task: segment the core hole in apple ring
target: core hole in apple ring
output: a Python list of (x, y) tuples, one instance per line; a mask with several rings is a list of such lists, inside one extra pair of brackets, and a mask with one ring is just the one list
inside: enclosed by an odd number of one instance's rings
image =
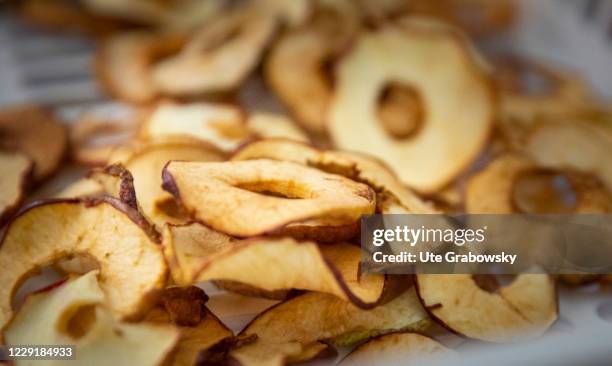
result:
[(421, 96), (416, 89), (406, 85), (395, 83), (389, 83), (379, 92), (377, 107), (377, 117), (390, 137), (397, 139), (405, 139), (415, 136), (421, 128), (425, 119), (425, 110)]
[(512, 197), (514, 205), (519, 212), (526, 213), (571, 213), (575, 211), (578, 205), (578, 195), (574, 186), (568, 176), (560, 172), (552, 170), (532, 170), (519, 175), (513, 184)]

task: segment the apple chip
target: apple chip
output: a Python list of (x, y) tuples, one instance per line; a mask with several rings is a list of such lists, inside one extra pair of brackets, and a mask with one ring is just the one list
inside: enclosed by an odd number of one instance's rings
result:
[(303, 294), (274, 306), (255, 317), (247, 327), (241, 331), (241, 335), (257, 335), (257, 340), (230, 351), (230, 357), (244, 365), (277, 364), (296, 359), (306, 360), (305, 354), (314, 357), (312, 349), (324, 350), (321, 340), (340, 346), (347, 346), (377, 335), (399, 330), (423, 330), (429, 326), (429, 319), (420, 305), (413, 289), (409, 289), (390, 301), (371, 310), (363, 310), (346, 301), (326, 294), (316, 293)]
[(31, 160), (24, 155), (19, 153), (0, 152), (0, 169), (3, 173), (0, 179), (0, 191), (2, 194), (0, 197), (0, 228), (4, 223), (14, 212), (19, 206), (24, 198), (25, 193), (28, 187), (28, 183), (32, 170), (33, 165)]
[(610, 156), (612, 156), (612, 125), (606, 122), (598, 123), (581, 120), (574, 120), (570, 121), (558, 121), (544, 122), (537, 124), (528, 137), (525, 148), (528, 154), (541, 165), (557, 169), (571, 169), (594, 175), (606, 185), (608, 191), (612, 192), (612, 168), (610, 164)]
[(163, 188), (174, 196), (194, 217), (215, 229), (234, 236), (245, 237), (280, 231), (286, 225), (306, 220), (323, 218), (336, 220), (348, 224), (358, 221), (363, 214), (374, 213), (375, 203), (374, 192), (367, 186), (337, 175), (329, 174), (291, 162), (272, 161), (263, 160), (236, 161), (220, 163), (169, 162), (163, 171)]
[(244, 122), (243, 112), (237, 107), (229, 105), (206, 103), (176, 104), (167, 102), (158, 104), (153, 110), (143, 125), (140, 135), (144, 139), (156, 141), (164, 141), (190, 138), (203, 141), (223, 151), (233, 150), (249, 136), (249, 132)]
[(100, 288), (96, 279), (97, 272), (92, 272), (68, 281), (51, 290), (31, 295), (5, 328), (3, 334), (7, 344), (16, 345), (74, 345), (74, 361), (47, 361), (46, 364), (60, 365), (73, 362), (79, 365), (111, 364), (122, 365), (160, 365), (172, 352), (179, 339), (179, 333), (174, 327), (141, 323), (131, 324), (116, 320), (110, 310), (104, 307), (105, 294)]
[(173, 271), (173, 277), (181, 286), (208, 280), (220, 280), (238, 282), (267, 291), (299, 289), (329, 293), (349, 301), (362, 308), (369, 308), (379, 303), (384, 293), (386, 279), (384, 275), (361, 275), (358, 270), (361, 256), (360, 247), (348, 244), (339, 244), (320, 246), (313, 242), (299, 242), (290, 238), (263, 238), (234, 242), (213, 233), (193, 239), (180, 230), (167, 228), (164, 235), (164, 244), (166, 255), (178, 271)]
[(62, 122), (46, 110), (36, 106), (19, 106), (0, 110), (0, 148), (4, 150), (18, 151), (28, 156), (34, 162), (33, 177), (35, 181), (40, 181), (48, 177), (58, 169), (65, 155), (68, 141), (67, 131)]
[(234, 10), (228, 14), (218, 17), (203, 25), (190, 39), (183, 49), (176, 55), (162, 61), (154, 67), (153, 74), (154, 86), (164, 94), (177, 95), (192, 95), (211, 94), (230, 91), (237, 88), (257, 65), (264, 50), (276, 27), (276, 18), (258, 10), (254, 4), (252, 6)]
[(503, 119), (510, 119), (509, 123), (532, 122), (536, 117), (549, 116), (561, 116), (592, 108), (593, 96), (588, 84), (578, 76), (572, 72), (515, 56), (510, 55), (501, 57), (493, 58), (496, 65), (495, 81), (501, 92), (500, 112)]
[(119, 99), (133, 103), (143, 103), (151, 101), (158, 96), (159, 92), (152, 79), (152, 72), (157, 60), (178, 52), (185, 42), (185, 35), (180, 33), (157, 33), (142, 31), (131, 31), (112, 36), (105, 39), (99, 44), (94, 61), (94, 69), (99, 82), (110, 95)]
[[(330, 108), (329, 127), (332, 138), (338, 148), (365, 152), (384, 160), (398, 173), (400, 180), (420, 192), (431, 193), (443, 187), (451, 181), (473, 161), (486, 143), (495, 113), (492, 91), (479, 59), (474, 51), (461, 35), (454, 30), (434, 22), (413, 18), (403, 19), (400, 27), (391, 26), (361, 35), (353, 49), (344, 57), (338, 66), (336, 91)], [(396, 138), (383, 127), (376, 115), (378, 101), (388, 87), (398, 87), (409, 88), (424, 111), (415, 131), (408, 136)]]
[(470, 178), (467, 184), (466, 193), (466, 211), (470, 213), (512, 213), (516, 212), (531, 213), (603, 213), (612, 211), (612, 197), (606, 188), (597, 180), (590, 176), (573, 171), (552, 169), (539, 167), (536, 163), (523, 156), (511, 154), (507, 154), (499, 157), (490, 163), (487, 167)]
[(311, 24), (290, 31), (281, 36), (272, 49), (265, 63), (265, 74), (267, 82), (275, 93), (288, 107), (298, 122), (311, 132), (320, 134), (325, 132), (328, 106), (333, 94), (333, 85), (330, 67), (338, 56), (339, 52), (346, 48), (354, 31), (344, 19), (332, 16), (318, 15)]
[(541, 336), (556, 320), (558, 315), (556, 287), (554, 281), (550, 276), (537, 274), (520, 274), (507, 286), (500, 286), (492, 275), (486, 279), (495, 280), (495, 286), (480, 286), (477, 275), (461, 274), (420, 274), (416, 276), (417, 292), (422, 303), (432, 317), (451, 330), (468, 337), (493, 342), (514, 342)]
[(0, 324), (5, 324), (13, 313), (11, 302), (15, 292), (23, 282), (40, 268), (70, 257), (84, 255), (96, 259), (100, 269), (101, 286), (113, 311), (125, 319), (139, 316), (148, 304), (151, 296), (165, 285), (167, 276), (167, 266), (164, 259), (161, 246), (157, 244), (158, 237), (149, 237), (155, 233), (137, 210), (116, 198), (102, 197), (90, 199), (65, 199), (36, 202), (23, 211), (10, 222), (0, 243), (0, 265), (3, 269), (0, 273)]
[(160, 302), (145, 316), (144, 321), (155, 324), (177, 324), (180, 335), (176, 348), (167, 364), (169, 366), (195, 365), (200, 352), (207, 349), (233, 334), (205, 305), (207, 297), (203, 290), (196, 287), (189, 287), (183, 288), (173, 287), (164, 290), (160, 297)]
[(310, 141), (309, 137), (298, 127), (294, 123), (292, 120), (282, 115), (263, 112), (255, 112), (248, 117), (247, 122), (248, 129), (258, 136), (264, 138), (283, 138), (306, 143)]
[(371, 156), (359, 153), (338, 151), (320, 151), (306, 144), (280, 139), (266, 139), (253, 142), (243, 146), (233, 154), (232, 160), (268, 159), (276, 160), (291, 161), (314, 167), (329, 173), (338, 174), (359, 182), (367, 184), (378, 192), (383, 192), (394, 197), (400, 205), (404, 206), (405, 210), (412, 213), (430, 213), (434, 212), (433, 208), (402, 184), (392, 170), (381, 161)]
[(444, 357), (449, 358), (455, 355), (455, 352), (447, 348), (433, 339), (417, 333), (401, 332), (382, 335), (374, 338), (365, 343), (360, 345), (354, 349), (344, 358), (340, 364), (344, 366), (353, 365), (370, 365), (381, 363), (390, 362), (394, 360), (404, 360), (403, 365), (417, 365), (419, 359), (439, 359)]

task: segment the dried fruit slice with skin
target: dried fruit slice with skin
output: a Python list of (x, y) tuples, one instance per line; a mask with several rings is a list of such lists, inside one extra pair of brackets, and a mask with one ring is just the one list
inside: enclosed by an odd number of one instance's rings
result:
[(172, 200), (172, 196), (161, 188), (162, 181), (161, 172), (167, 162), (171, 160), (199, 161), (206, 162), (224, 160), (224, 155), (218, 151), (200, 141), (182, 141), (144, 144), (125, 157), (121, 159), (121, 164), (132, 174), (137, 199), (144, 214), (157, 225), (161, 227), (166, 221), (174, 221), (170, 212), (164, 208), (165, 200)]
[(450, 358), (456, 355), (454, 351), (444, 346), (435, 340), (421, 334), (405, 332), (407, 333), (398, 332), (383, 335), (372, 339), (352, 350), (340, 363), (342, 366), (355, 365), (361, 365), (381, 363), (386, 361), (401, 360), (404, 365), (419, 364), (418, 360), (423, 358), (430, 359)]
[(67, 130), (61, 121), (48, 111), (42, 108), (31, 105), (25, 105), (0, 110), (0, 147), (4, 150), (18, 151), (26, 155), (34, 162), (33, 178), (36, 182), (43, 180), (55, 172), (59, 167), (66, 153), (68, 141)]
[(31, 175), (33, 164), (31, 160), (23, 154), (19, 153), (4, 152), (0, 151), (0, 171), (2, 171), (2, 175), (0, 178), (0, 191), (2, 194), (0, 197), (0, 228), (4, 223), (15, 211), (19, 206), (23, 200), (26, 192)]
[[(341, 220), (348, 224), (358, 221), (361, 215), (373, 213), (375, 206), (374, 192), (367, 186), (337, 175), (329, 174), (294, 163), (268, 160), (250, 160), (219, 163), (195, 163), (170, 161), (163, 171), (163, 188), (174, 196), (194, 217), (215, 229), (234, 236), (245, 237), (280, 231), (283, 227), (292, 223), (313, 219), (325, 218)], [(282, 197), (270, 196), (259, 193), (269, 191)]]
[(338, 56), (339, 52), (346, 47), (356, 30), (343, 17), (318, 15), (312, 22), (305, 26), (297, 28), (286, 33), (276, 42), (265, 62), (265, 74), (267, 82), (275, 93), (288, 107), (298, 122), (311, 132), (319, 134), (325, 132), (327, 110), (333, 93), (333, 87), (328, 68)]
[[(445, 186), (473, 161), (485, 144), (489, 135), (494, 115), (494, 107), (492, 91), (479, 59), (464, 38), (456, 31), (431, 21), (410, 18), (402, 20), (401, 27), (387, 27), (375, 32), (364, 33), (338, 66), (336, 92), (330, 107), (329, 128), (333, 140), (338, 148), (365, 152), (382, 159), (396, 171), (401, 181), (420, 192), (431, 193)], [(422, 125), (413, 136), (397, 140), (389, 136), (376, 117), (375, 112), (379, 95), (390, 82), (402, 84), (411, 88), (420, 96), (424, 110)], [(443, 63), (433, 61), (444, 59)]]
[(190, 138), (203, 141), (223, 151), (233, 150), (249, 136), (249, 132), (244, 122), (244, 115), (240, 108), (232, 105), (205, 103), (178, 104), (168, 102), (162, 102), (155, 106), (143, 125), (140, 134), (141, 138), (154, 141), (171, 141), (183, 138)]
[(550, 276), (535, 274), (519, 274), (510, 285), (487, 291), (478, 285), (472, 274), (420, 274), (416, 276), (417, 293), (423, 305), (434, 319), (453, 331), (470, 338), (499, 343), (520, 341), (540, 336), (551, 326), (558, 317), (557, 296), (554, 280)]
[(367, 184), (379, 192), (386, 192), (396, 198), (399, 204), (403, 205), (408, 212), (417, 213), (430, 213), (435, 212), (431, 206), (423, 201), (400, 182), (394, 172), (381, 161), (365, 154), (332, 150), (321, 151), (309, 145), (282, 139), (265, 139), (252, 142), (239, 148), (233, 155), (231, 160), (270, 159), (276, 160), (291, 161), (305, 165), (311, 166), (330, 173), (342, 175), (353, 180)]
[[(115, 319), (111, 311), (104, 307), (104, 294), (97, 282), (97, 272), (94, 271), (80, 277), (72, 279), (48, 291), (31, 295), (5, 328), (3, 333), (6, 343), (13, 345), (26, 345), (34, 343), (42, 345), (74, 345), (75, 361), (70, 362), (76, 365), (111, 364), (159, 365), (170, 355), (179, 339), (179, 332), (171, 326), (154, 325), (141, 323), (133, 324), (122, 322)], [(66, 360), (44, 361), (49, 365), (59, 365), (66, 364)]]
[(532, 213), (586, 213), (609, 212), (612, 208), (612, 196), (601, 183), (575, 171), (561, 170), (555, 170), (540, 167), (534, 162), (523, 156), (511, 154), (507, 154), (499, 157), (490, 163), (487, 167), (470, 178), (467, 184), (465, 205), (467, 213), (513, 213), (517, 212)]
[(583, 110), (592, 108), (593, 96), (588, 84), (578, 76), (569, 71), (543, 64), (537, 61), (525, 59), (511, 55), (503, 57), (493, 57), (496, 68), (494, 80), (501, 91), (501, 115), (507, 124), (519, 121), (530, 123), (537, 117), (546, 116), (561, 116)]
[(107, 38), (100, 43), (97, 49), (94, 61), (94, 70), (99, 82), (109, 94), (118, 99), (132, 103), (144, 103), (149, 102), (158, 96), (159, 92), (152, 79), (153, 68), (157, 60), (178, 52), (186, 41), (186, 36), (181, 33), (171, 33), (163, 34), (141, 31), (133, 31), (119, 34)]
[(219, 17), (207, 23), (193, 35), (179, 54), (164, 60), (155, 66), (152, 75), (155, 87), (164, 94), (175, 95), (192, 95), (211, 94), (230, 91), (237, 88), (240, 84), (258, 64), (265, 47), (275, 31), (277, 22), (275, 17), (260, 11), (254, 7), (246, 7), (233, 11), (225, 16)]
[[(159, 304), (151, 309), (144, 318), (145, 322), (156, 324), (177, 324), (180, 336), (177, 346), (170, 359), (166, 361), (168, 366), (195, 365), (200, 352), (207, 349), (222, 340), (234, 335), (204, 304), (207, 298), (203, 291), (196, 287), (179, 288), (175, 287), (164, 290), (161, 296), (161, 300)], [(190, 324), (180, 324), (176, 319), (186, 318), (190, 320)]]
[(526, 152), (536, 161), (543, 166), (558, 169), (571, 169), (595, 175), (605, 184), (608, 190), (612, 193), (612, 168), (609, 163), (612, 156), (612, 127), (604, 123), (598, 124), (594, 122), (579, 120), (559, 122), (555, 121), (538, 123), (529, 134), (525, 148)]
[[(301, 289), (329, 293), (344, 299), (364, 308), (375, 306), (383, 297), (386, 284), (385, 275), (361, 275), (358, 270), (361, 256), (359, 247), (348, 244), (339, 244), (320, 246), (313, 242), (299, 242), (290, 238), (265, 238), (234, 241), (205, 227), (204, 226), (191, 227), (169, 226), (165, 228), (163, 237), (164, 251), (170, 265), (172, 276), (179, 285), (187, 285), (209, 280), (221, 280), (242, 283), (268, 292), (282, 290)], [(266, 276), (261, 276), (263, 268)]]
[(147, 221), (133, 208), (115, 198), (103, 197), (93, 199), (51, 200), (34, 203), (15, 217), (9, 224), (0, 243), (0, 265), (3, 269), (0, 273), (0, 325), (5, 324), (13, 313), (11, 302), (16, 291), (23, 282), (40, 268), (73, 256), (86, 255), (96, 259), (100, 269), (101, 286), (113, 311), (122, 318), (133, 318), (141, 315), (149, 303), (151, 296), (165, 285), (168, 271), (163, 255), (161, 246), (156, 243), (157, 237), (150, 237), (146, 234), (152, 232)]
[(307, 143), (310, 142), (310, 138), (290, 119), (284, 115), (261, 112), (257, 112), (250, 114), (246, 122), (248, 129), (261, 138), (284, 138)]
[(230, 357), (243, 365), (270, 364), (281, 364), (289, 358), (299, 356), (322, 340), (340, 346), (350, 345), (373, 336), (396, 330), (423, 330), (429, 326), (428, 316), (418, 302), (413, 289), (409, 289), (394, 299), (371, 310), (359, 309), (350, 303), (326, 294), (316, 293), (306, 293), (281, 303), (265, 311), (257, 316), (241, 331), (241, 335), (257, 335), (256, 341), (238, 348), (230, 352)]

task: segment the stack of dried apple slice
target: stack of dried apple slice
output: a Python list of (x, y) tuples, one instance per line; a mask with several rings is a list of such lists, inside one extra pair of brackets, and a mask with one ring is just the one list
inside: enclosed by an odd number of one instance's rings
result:
[[(556, 277), (521, 273), (504, 286), (493, 276), (430, 274), (403, 276), (361, 272), (360, 217), (372, 214), (428, 214), (449, 210), (470, 213), (608, 213), (612, 212), (612, 142), (611, 113), (596, 100), (587, 85), (572, 74), (546, 65), (511, 57), (490, 65), (467, 37), (497, 35), (513, 22), (515, 11), (511, 1), (450, 0), (446, 1), (252, 0), (229, 4), (220, 1), (84, 0), (80, 2), (22, 0), (31, 20), (109, 36), (99, 41), (93, 67), (98, 80), (109, 95), (135, 108), (133, 115), (114, 118), (88, 110), (68, 132), (51, 113), (34, 106), (0, 110), (0, 188), (0, 226), (7, 222), (0, 244), (0, 339), (7, 344), (74, 344), (78, 364), (199, 365), (282, 365), (335, 356), (340, 348), (357, 346), (341, 364), (374, 364), (391, 355), (403, 363), (425, 356), (454, 357), (454, 352), (438, 341), (434, 323), (472, 340), (499, 343), (527, 340), (544, 334), (558, 318)], [(231, 293), (281, 301), (253, 318), (240, 332), (233, 333), (207, 307), (208, 296), (196, 286), (207, 281)], [(15, 214), (34, 186), (54, 174), (61, 165), (70, 139), (73, 164), (98, 166), (55, 193), (55, 199), (35, 202)], [(24, 285), (37, 271), (50, 266), (67, 279), (21, 301)], [(247, 103), (236, 97), (261, 79), (270, 100)], [(562, 276), (562, 280), (576, 284), (597, 280), (599, 276)]]

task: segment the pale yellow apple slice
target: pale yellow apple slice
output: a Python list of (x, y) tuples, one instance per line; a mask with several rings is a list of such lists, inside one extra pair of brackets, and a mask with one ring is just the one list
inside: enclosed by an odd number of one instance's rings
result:
[[(340, 148), (368, 153), (385, 161), (397, 173), (400, 180), (420, 192), (431, 193), (445, 186), (472, 163), (485, 144), (490, 132), (495, 112), (492, 91), (486, 74), (478, 57), (470, 46), (457, 31), (430, 21), (419, 19), (404, 19), (399, 27), (389, 26), (376, 31), (362, 34), (352, 49), (342, 60), (337, 69), (337, 85), (329, 115), (329, 130), (335, 144)], [(423, 119), (419, 130), (407, 138), (395, 139), (385, 130), (376, 115), (379, 96), (390, 83), (398, 83), (414, 90), (423, 106)]]

